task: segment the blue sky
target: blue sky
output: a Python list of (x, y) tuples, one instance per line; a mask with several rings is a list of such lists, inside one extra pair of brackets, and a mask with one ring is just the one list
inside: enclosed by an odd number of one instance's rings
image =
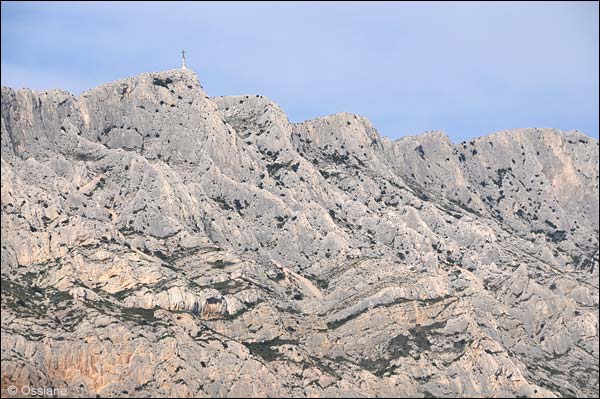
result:
[(1, 75), (2, 85), (37, 89), (62, 88), (76, 94), (103, 83), (140, 73), (180, 67), (180, 49), (187, 50), (188, 66), (195, 70), (209, 96), (262, 93), (279, 103), (293, 122), (344, 111), (360, 114), (369, 118), (382, 135), (394, 138), (442, 129), (456, 142), (512, 127), (554, 127), (566, 130), (577, 129), (598, 138), (599, 122), (599, 8), (597, 2), (477, 3), (342, 3), (178, 3), (174, 2), (130, 3), (1, 2)]

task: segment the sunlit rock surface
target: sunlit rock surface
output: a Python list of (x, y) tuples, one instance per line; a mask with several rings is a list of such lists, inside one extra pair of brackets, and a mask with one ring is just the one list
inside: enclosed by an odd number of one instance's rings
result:
[(442, 131), (392, 141), (382, 138), (366, 118), (344, 113), (293, 124), (277, 104), (259, 95), (208, 98), (193, 71), (174, 70), (141, 75), (101, 86), (75, 97), (65, 92), (2, 89), (1, 197), (2, 217), (2, 385), (66, 388), (70, 396), (240, 396), (349, 397), (498, 396), (557, 397), (598, 395), (598, 231), (598, 141), (579, 132), (536, 128), (506, 131), (454, 145)]

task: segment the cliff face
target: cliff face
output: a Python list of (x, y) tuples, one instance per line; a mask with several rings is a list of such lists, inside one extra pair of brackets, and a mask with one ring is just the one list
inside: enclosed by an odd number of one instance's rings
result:
[(69, 395), (148, 396), (598, 396), (598, 214), (599, 194), (598, 141), (582, 134), (548, 129), (516, 129), (454, 145), (441, 131), (390, 141), (381, 137), (365, 117), (342, 113), (292, 125), (278, 105), (260, 95), (208, 98), (192, 71), (175, 70), (142, 75), (101, 86), (76, 97), (61, 91), (37, 92), (2, 88), (2, 231), (2, 385), (66, 387)]

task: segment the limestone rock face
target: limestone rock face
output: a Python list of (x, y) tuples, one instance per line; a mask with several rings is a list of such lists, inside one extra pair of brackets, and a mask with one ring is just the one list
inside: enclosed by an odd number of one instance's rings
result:
[(136, 76), (89, 90), (77, 98), (65, 92), (2, 89), (1, 119), (2, 385), (66, 388), (68, 396), (347, 397), (459, 397), (492, 396), (562, 397), (598, 395), (599, 197), (598, 141), (579, 132), (548, 129), (515, 129), (454, 145), (441, 131), (392, 141), (382, 138), (366, 118), (344, 113), (293, 124), (276, 103), (257, 95), (208, 98), (192, 70), (173, 70)]

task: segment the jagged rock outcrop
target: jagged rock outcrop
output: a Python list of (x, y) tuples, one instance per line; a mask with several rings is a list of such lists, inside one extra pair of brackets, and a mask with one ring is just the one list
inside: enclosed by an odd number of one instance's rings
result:
[(382, 138), (366, 118), (344, 113), (292, 124), (278, 105), (259, 95), (207, 98), (195, 74), (187, 69), (145, 74), (101, 86), (76, 97), (62, 91), (35, 92), (2, 87), (2, 190), (2, 386), (61, 387), (71, 396), (294, 396), (351, 397), (496, 396), (558, 397), (598, 395), (598, 286), (599, 194), (598, 141), (583, 134), (549, 129), (516, 129), (454, 145), (441, 131), (392, 141)]

